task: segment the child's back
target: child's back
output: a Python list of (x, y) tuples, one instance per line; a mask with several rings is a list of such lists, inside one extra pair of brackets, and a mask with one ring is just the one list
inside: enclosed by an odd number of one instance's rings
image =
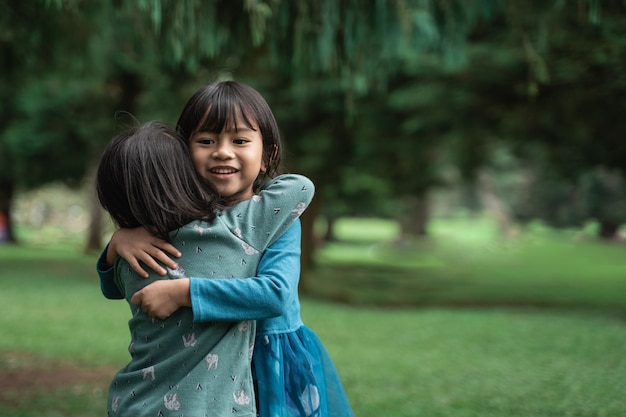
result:
[[(254, 342), (255, 321), (238, 322), (194, 323), (192, 309), (182, 307), (165, 320), (152, 319), (141, 311), (141, 307), (130, 303), (133, 294), (156, 279), (176, 279), (178, 275), (204, 273), (208, 266), (218, 276), (247, 276), (255, 271), (261, 252), (245, 253), (239, 240), (228, 229), (224, 223), (219, 222), (215, 225), (195, 221), (180, 229), (173, 239), (173, 244), (179, 248), (184, 255), (184, 270), (169, 271), (169, 277), (162, 277), (152, 274), (150, 279), (140, 278), (121, 257), (116, 266), (118, 284), (123, 291), (132, 311), (132, 318), (129, 322), (131, 362), (115, 376), (110, 386), (109, 397), (109, 409), (114, 415), (129, 416), (206, 415), (229, 416), (234, 413), (241, 416), (255, 416), (253, 385), (250, 372), (251, 348)], [(219, 245), (219, 250), (215, 251), (215, 245)]]
[[(139, 277), (125, 260), (117, 258), (115, 262), (115, 284), (120, 293), (129, 303), (133, 315), (129, 322), (131, 362), (114, 377), (110, 386), (108, 407), (109, 415), (134, 417), (195, 415), (200, 416), (255, 416), (256, 412), (250, 365), (255, 332), (254, 322), (195, 323), (191, 308), (180, 308), (165, 320), (151, 319), (140, 306), (132, 303), (132, 295), (155, 280), (176, 279), (190, 274), (220, 277), (246, 277), (254, 274), (263, 251), (288, 229), (311, 201), (315, 188), (307, 178), (296, 175), (286, 175), (275, 178), (261, 194), (218, 213), (203, 213), (202, 208), (211, 206), (212, 194), (193, 170), (184, 144), (176, 134), (161, 124), (149, 124), (117, 136), (105, 150), (98, 171), (98, 196), (117, 224), (124, 227), (145, 226), (157, 231), (175, 230), (168, 235), (171, 241), (185, 256), (182, 268), (170, 271), (167, 277), (154, 275), (149, 279)], [(179, 224), (189, 218), (213, 220), (193, 220), (186, 224)]]

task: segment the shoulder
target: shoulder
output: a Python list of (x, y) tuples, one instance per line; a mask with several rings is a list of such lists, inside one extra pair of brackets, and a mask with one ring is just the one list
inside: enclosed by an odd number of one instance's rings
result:
[(302, 197), (306, 200), (310, 200), (313, 196), (315, 191), (314, 183), (307, 177), (299, 174), (283, 174), (268, 181), (259, 195), (261, 197), (268, 195), (279, 195), (290, 194)]

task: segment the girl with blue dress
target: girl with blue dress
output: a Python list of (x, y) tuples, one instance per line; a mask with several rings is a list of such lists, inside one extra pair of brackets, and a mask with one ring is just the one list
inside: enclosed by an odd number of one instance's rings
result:
[[(228, 274), (238, 277), (245, 277), (255, 273), (263, 252), (292, 225), (313, 197), (314, 188), (310, 180), (298, 175), (280, 175), (259, 196), (246, 198), (227, 208), (220, 206), (217, 192), (199, 177), (191, 162), (185, 141), (164, 124), (155, 122), (131, 129), (116, 136), (105, 149), (98, 167), (96, 186), (99, 200), (118, 226), (129, 228), (143, 226), (179, 248), (184, 254), (182, 267), (170, 271), (168, 278), (153, 274), (146, 279), (137, 275), (123, 258), (115, 259), (113, 281), (116, 289), (127, 300), (131, 313), (128, 325), (130, 336), (130, 361), (112, 378), (107, 397), (107, 412), (110, 417), (161, 417), (198, 416), (229, 417), (234, 413), (242, 417), (255, 417), (257, 412), (251, 364), (256, 328), (255, 321), (197, 323), (190, 308), (177, 308), (161, 320), (154, 320), (141, 301), (134, 298), (148, 287), (158, 287), (161, 282), (173, 282), (185, 274), (199, 274), (210, 268), (219, 275)], [(253, 146), (261, 150), (261, 140), (257, 137)]]
[[(192, 307), (194, 322), (234, 322), (244, 320), (257, 320), (257, 328), (252, 360), (258, 412), (259, 417), (353, 417), (353, 413), (338, 373), (328, 353), (317, 335), (302, 323), (298, 293), (301, 246), (301, 226), (298, 219), (287, 231), (265, 250), (258, 265), (257, 276), (241, 279), (213, 276), (209, 270), (205, 275), (170, 281), (170, 287), (143, 294), (143, 305), (151, 306), (147, 312), (157, 317), (170, 315), (179, 307)], [(188, 102), (179, 119), (177, 128), (190, 143), (190, 152), (195, 160), (193, 140), (211, 139), (212, 132), (219, 132), (224, 123), (220, 118), (228, 117), (237, 109), (247, 109), (250, 102), (261, 103), (258, 107), (269, 108), (256, 90), (242, 83), (230, 82), (218, 82), (200, 89)], [(98, 263), (102, 292), (108, 298), (121, 298), (113, 283), (107, 255), (113, 254), (125, 258), (137, 272), (145, 273), (139, 262), (161, 274), (166, 272), (156, 261), (168, 268), (175, 268), (177, 263), (164, 253), (180, 256), (175, 247), (139, 228), (117, 230)], [(278, 173), (281, 149), (278, 131), (276, 127), (261, 132), (270, 156), (266, 174), (269, 179)], [(227, 183), (207, 177), (217, 188), (224, 187), (222, 197), (229, 198)], [(274, 137), (269, 145), (266, 136)], [(257, 183), (255, 189), (261, 189)]]

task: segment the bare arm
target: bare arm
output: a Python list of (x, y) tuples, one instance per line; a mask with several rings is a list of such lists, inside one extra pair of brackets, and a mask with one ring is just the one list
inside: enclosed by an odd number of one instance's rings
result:
[(118, 229), (113, 235), (109, 244), (106, 255), (106, 260), (109, 265), (113, 265), (116, 257), (119, 256), (125, 259), (136, 273), (145, 278), (148, 278), (148, 273), (143, 269), (142, 265), (154, 271), (163, 277), (167, 272), (164, 267), (159, 264), (160, 262), (167, 267), (174, 269), (178, 267), (177, 263), (168, 254), (177, 257), (181, 256), (180, 252), (171, 244), (150, 234), (146, 229), (142, 227), (131, 229)]
[(158, 280), (136, 292), (131, 299), (131, 303), (140, 305), (142, 310), (151, 317), (155, 317), (161, 319), (165, 319), (181, 307), (191, 307), (190, 286), (190, 278), (182, 278), (173, 280)]

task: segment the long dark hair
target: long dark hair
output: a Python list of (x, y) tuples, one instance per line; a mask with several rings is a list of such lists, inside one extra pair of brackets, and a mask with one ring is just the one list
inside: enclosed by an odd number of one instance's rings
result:
[(254, 130), (258, 127), (263, 140), (263, 160), (268, 168), (263, 177), (258, 178), (253, 187), (257, 192), (265, 179), (274, 177), (281, 173), (281, 159), (282, 147), (280, 133), (276, 120), (268, 104), (258, 91), (244, 83), (232, 81), (221, 81), (206, 85), (198, 90), (187, 102), (178, 120), (176, 129), (188, 145), (191, 137), (195, 132), (221, 133), (225, 128), (237, 130), (237, 117), (248, 127)]
[(216, 191), (196, 173), (185, 141), (172, 129), (160, 122), (150, 122), (143, 125), (124, 131), (113, 138), (104, 151), (98, 168), (96, 180), (96, 191), (101, 204), (119, 227), (128, 228), (143, 226), (156, 235), (165, 240), (170, 241), (169, 232), (177, 229), (193, 220), (203, 220), (210, 221), (214, 219), (216, 210), (221, 208)]

